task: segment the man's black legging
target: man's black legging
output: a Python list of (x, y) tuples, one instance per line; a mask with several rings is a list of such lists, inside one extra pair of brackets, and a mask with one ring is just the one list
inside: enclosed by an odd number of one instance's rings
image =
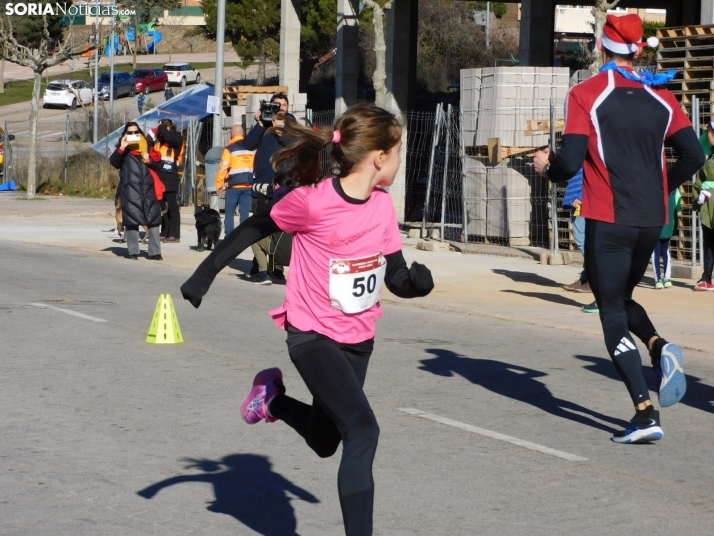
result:
[(634, 334), (646, 345), (657, 333), (644, 308), (632, 299), (633, 290), (643, 277), (662, 228), (638, 228), (587, 219), (586, 227), (585, 262), (591, 287), (597, 301), (607, 349), (618, 372), (626, 385), (635, 406), (650, 399), (649, 393), (642, 370), (642, 363), (640, 355), (630, 333)]
[(269, 407), (270, 413), (295, 429), (319, 457), (333, 456), (342, 441), (343, 451), (338, 476), (338, 491), (347, 536), (372, 536), (374, 489), (372, 466), (378, 442), (379, 428), (363, 389), (368, 364), (373, 348), (373, 339), (357, 344), (342, 344), (312, 332), (302, 332), (290, 326), (287, 340), (290, 357), (314, 398), (312, 406), (284, 395), (276, 395)]

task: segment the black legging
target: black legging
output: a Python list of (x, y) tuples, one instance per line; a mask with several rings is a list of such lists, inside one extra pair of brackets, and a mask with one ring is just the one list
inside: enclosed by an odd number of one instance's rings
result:
[(634, 404), (637, 405), (650, 399), (649, 393), (642, 370), (642, 360), (630, 332), (636, 336), (646, 345), (657, 333), (644, 308), (632, 299), (633, 290), (643, 277), (662, 228), (636, 228), (588, 219), (586, 225), (585, 261), (590, 284), (598, 304), (606, 346), (616, 368), (626, 385)]
[(338, 475), (338, 491), (347, 536), (372, 536), (374, 489), (372, 466), (378, 442), (379, 428), (363, 389), (368, 363), (373, 347), (373, 339), (359, 344), (341, 344), (313, 332), (303, 332), (290, 327), (287, 341), (290, 357), (314, 398), (312, 406), (284, 395), (279, 395), (274, 398), (269, 408), (272, 415), (282, 420), (297, 431), (320, 458), (332, 456), (343, 441), (342, 458)]
[(173, 237), (180, 240), (180, 212), (178, 202), (178, 192), (167, 193), (167, 191), (164, 195), (164, 199), (168, 205), (168, 210), (162, 217), (162, 223), (161, 236), (165, 238)]

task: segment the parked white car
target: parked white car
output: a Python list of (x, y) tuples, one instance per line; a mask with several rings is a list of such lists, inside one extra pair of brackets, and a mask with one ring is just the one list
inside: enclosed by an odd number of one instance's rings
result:
[(56, 80), (49, 83), (44, 93), (43, 107), (58, 106), (67, 108), (74, 110), (79, 105), (88, 105), (92, 103), (94, 95), (93, 87), (88, 83), (80, 80)]
[(170, 84), (176, 84), (181, 85), (183, 80), (185, 79), (186, 83), (194, 82), (198, 84), (201, 80), (200, 72), (193, 67), (188, 63), (168, 63), (163, 68), (164, 72), (166, 73)]

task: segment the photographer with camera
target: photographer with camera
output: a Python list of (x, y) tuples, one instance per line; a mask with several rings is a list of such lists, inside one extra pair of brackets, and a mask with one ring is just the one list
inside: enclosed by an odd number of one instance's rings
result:
[[(284, 93), (276, 93), (271, 97), (270, 102), (261, 101), (260, 109), (256, 114), (256, 123), (246, 137), (243, 143), (245, 148), (249, 150), (257, 150), (255, 156), (252, 201), (252, 213), (257, 214), (264, 210), (272, 196), (274, 178), (276, 173), (272, 164), (272, 157), (280, 149), (288, 145), (287, 140), (281, 138), (280, 134), (272, 130), (268, 131), (271, 127), (283, 127), (285, 123), (285, 117), (296, 118), (288, 113), (289, 103), (288, 96)], [(251, 273), (254, 284), (268, 285), (272, 283), (268, 273), (268, 264), (265, 252), (269, 247), (269, 238), (265, 244), (255, 243), (252, 247), (255, 256), (253, 269)]]

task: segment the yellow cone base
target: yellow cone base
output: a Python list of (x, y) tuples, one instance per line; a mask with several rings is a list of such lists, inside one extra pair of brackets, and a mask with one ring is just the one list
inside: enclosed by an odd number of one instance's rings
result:
[(175, 344), (184, 342), (172, 300), (169, 294), (160, 294), (148, 334), (146, 340), (147, 343), (165, 344)]

